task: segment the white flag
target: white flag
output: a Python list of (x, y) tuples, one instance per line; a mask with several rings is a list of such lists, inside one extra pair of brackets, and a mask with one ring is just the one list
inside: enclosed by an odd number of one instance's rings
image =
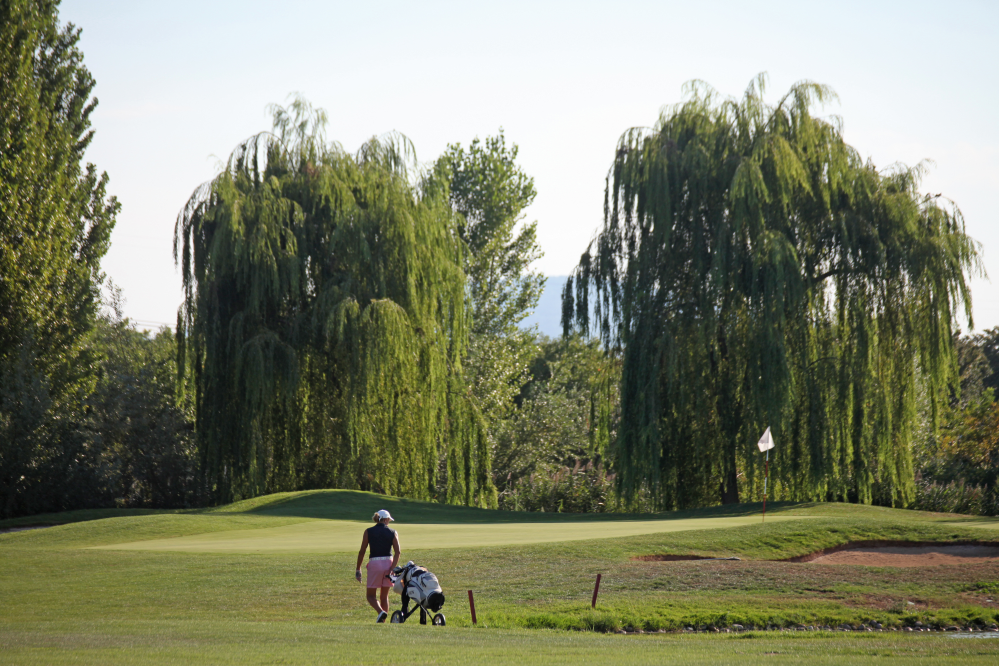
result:
[(764, 452), (774, 448), (774, 444), (772, 435), (769, 427), (768, 427), (760, 440), (759, 439), (758, 446), (760, 451)]

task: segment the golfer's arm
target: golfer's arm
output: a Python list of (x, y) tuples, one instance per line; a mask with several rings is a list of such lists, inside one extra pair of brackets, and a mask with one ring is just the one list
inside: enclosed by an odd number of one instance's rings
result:
[(401, 548), (398, 533), (396, 533), (392, 545), (394, 553), (392, 564), (393, 569), (397, 566), (400, 559), (401, 552)]
[(368, 538), (366, 530), (362, 539), (362, 543), (358, 555), (356, 565), (356, 570), (360, 571), (364, 556), (366, 550), (368, 546)]

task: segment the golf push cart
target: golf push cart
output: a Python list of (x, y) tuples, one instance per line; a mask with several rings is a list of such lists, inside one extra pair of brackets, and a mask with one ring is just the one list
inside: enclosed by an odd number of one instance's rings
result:
[[(419, 608), (420, 612), (420, 624), (426, 624), (427, 615), (432, 615), (432, 624), (436, 626), (446, 626), (445, 614), (439, 612), (446, 600), (436, 576), (425, 568), (416, 565), (411, 561), (404, 566), (396, 566), (387, 577), (393, 582), (393, 590), (402, 596), (402, 609), (392, 613), (391, 623), (402, 623)], [(416, 604), (408, 611), (410, 599)]]

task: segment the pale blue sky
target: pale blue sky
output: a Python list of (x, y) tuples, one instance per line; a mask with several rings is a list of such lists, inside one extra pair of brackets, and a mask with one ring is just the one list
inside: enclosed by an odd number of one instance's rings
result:
[(983, 243), (984, 262), (995, 284), (978, 281), (974, 285), (976, 329), (999, 326), (999, 125), (995, 121), (999, 100), (999, 3), (993, 2), (559, 2), (227, 2), (67, 0), (60, 17), (83, 28), (82, 47), (101, 102), (92, 119), (97, 133), (87, 157), (110, 175), (110, 189), (123, 204), (104, 269), (127, 297), (126, 313), (141, 322), (173, 322), (182, 294), (171, 256), (173, 219), (194, 188), (214, 175), (217, 163), (241, 140), (270, 126), (265, 107), (296, 90), (330, 113), (329, 135), (352, 151), (370, 136), (397, 129), (411, 138), (422, 161), (430, 162), (451, 142), (465, 143), (504, 128), (508, 139), (520, 144), (522, 167), (535, 178), (539, 196), (527, 214), (538, 221), (545, 274), (568, 273), (601, 223), (604, 179), (619, 135), (629, 127), (653, 125), (661, 106), (679, 101), (683, 82), (702, 78), (724, 94), (739, 96), (757, 72), (769, 72), (771, 97), (778, 98), (797, 80), (809, 79), (833, 86), (841, 100), (825, 112), (842, 116), (847, 140), (879, 166), (935, 160), (923, 188), (952, 197), (964, 211), (971, 235)]

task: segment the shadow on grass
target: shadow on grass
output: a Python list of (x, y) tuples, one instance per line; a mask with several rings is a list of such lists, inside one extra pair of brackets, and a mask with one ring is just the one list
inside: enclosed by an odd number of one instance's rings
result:
[[(748, 516), (761, 514), (762, 503), (726, 505), (697, 509), (650, 514), (598, 513), (558, 513), (506, 511), (447, 505), (417, 500), (410, 500), (361, 491), (339, 490), (318, 490), (268, 496), (245, 507), (240, 503), (220, 508), (215, 511), (237, 511), (268, 515), (325, 519), (370, 520), (374, 512), (380, 509), (388, 509), (397, 520), (413, 523), (472, 523), (581, 522), (627, 520), (651, 520)], [(819, 505), (811, 503), (777, 502), (768, 504), (768, 513), (780, 513), (795, 509), (805, 509)]]
[[(463, 523), (590, 522), (625, 520), (652, 520), (744, 516), (759, 515), (763, 506), (759, 503), (747, 503), (650, 514), (608, 513), (604, 514), (525, 512), (493, 510), (441, 504), (433, 502), (406, 499), (369, 492), (348, 490), (315, 490), (273, 494), (216, 507), (189, 509), (92, 509), (45, 514), (0, 520), (0, 529), (33, 526), (49, 526), (118, 517), (164, 514), (195, 514), (206, 515), (245, 514), (322, 519), (369, 521), (375, 511), (387, 508), (397, 520), (412, 523), (443, 524)], [(777, 514), (791, 510), (805, 510), (822, 505), (817, 503), (770, 502), (767, 506), (767, 513)]]

